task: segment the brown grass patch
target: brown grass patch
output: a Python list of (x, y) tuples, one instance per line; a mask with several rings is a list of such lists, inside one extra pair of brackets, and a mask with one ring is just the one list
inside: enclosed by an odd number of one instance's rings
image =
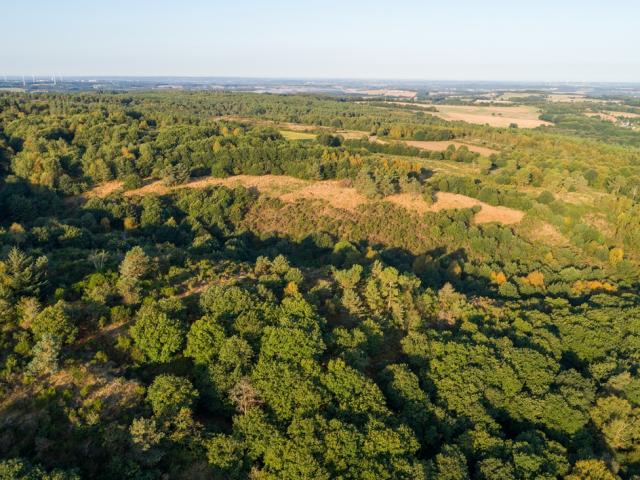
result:
[(473, 220), (477, 223), (499, 222), (507, 225), (519, 223), (524, 216), (524, 212), (514, 209), (502, 206), (494, 206), (468, 196), (447, 192), (438, 192), (436, 196), (437, 200), (432, 207), (432, 211), (438, 211), (446, 209), (452, 209), (471, 208), (476, 205), (482, 208), (475, 216)]
[(446, 192), (437, 192), (435, 204), (429, 205), (420, 195), (404, 193), (390, 196), (385, 198), (385, 200), (407, 209), (421, 213), (453, 209), (465, 209), (480, 205), (481, 209), (475, 216), (474, 221), (479, 224), (484, 223), (496, 222), (508, 225), (519, 223), (524, 216), (524, 212), (503, 206), (494, 206), (468, 196)]
[(587, 224), (595, 228), (599, 231), (604, 235), (610, 238), (615, 237), (616, 231), (615, 226), (610, 223), (603, 214), (589, 213), (584, 216), (583, 219)]
[(314, 199), (326, 201), (333, 207), (352, 211), (369, 200), (354, 188), (349, 186), (347, 182), (335, 180), (327, 180), (329, 181), (315, 182), (305, 187), (280, 196), (280, 199), (286, 202), (294, 202), (303, 199)]
[[(155, 181), (138, 189), (125, 192), (125, 196), (163, 195), (180, 188), (203, 188), (220, 185), (232, 188), (238, 186), (257, 189), (260, 193), (279, 198), (286, 203), (294, 203), (300, 200), (319, 200), (335, 208), (354, 212), (358, 207), (371, 201), (343, 180), (309, 181), (288, 176), (268, 175), (259, 176), (239, 175), (234, 177), (224, 178), (207, 177), (194, 180), (186, 184), (168, 188), (162, 181)], [(421, 196), (414, 194), (399, 194), (386, 197), (384, 201), (388, 201), (412, 211), (421, 213), (440, 210), (470, 208), (479, 204), (481, 211), (474, 217), (477, 223), (499, 222), (505, 224), (514, 224), (520, 222), (525, 214), (521, 211), (501, 206), (493, 206), (467, 196), (440, 191), (436, 196), (436, 202), (432, 205), (427, 204)], [(110, 190), (97, 187), (97, 192), (93, 192), (94, 197)]]
[(551, 123), (540, 120), (538, 117), (540, 113), (536, 108), (527, 106), (471, 106), (449, 105), (436, 105), (438, 111), (431, 114), (449, 121), (464, 121), (468, 123), (479, 124), (486, 124), (496, 127), (507, 127), (513, 123), (517, 124), (519, 128), (533, 128), (543, 125), (551, 125)]
[(273, 196), (279, 196), (308, 185), (309, 181), (303, 180), (288, 176), (270, 175), (255, 176), (253, 175), (239, 175), (226, 178), (207, 177), (195, 179), (185, 184), (172, 187), (166, 186), (162, 180), (155, 181), (138, 189), (132, 190), (125, 192), (125, 196), (140, 196), (153, 194), (158, 195), (164, 195), (174, 190), (184, 188), (193, 188), (200, 189), (212, 186), (225, 186), (230, 188), (241, 186), (248, 188), (254, 188), (263, 193), (269, 194)]
[(539, 242), (552, 247), (566, 247), (570, 245), (569, 240), (554, 226), (541, 220), (535, 219), (529, 219), (521, 224), (518, 229), (518, 230), (523, 236), (534, 242)]
[(123, 182), (119, 180), (114, 180), (102, 184), (95, 187), (94, 189), (90, 190), (83, 195), (86, 198), (96, 197), (103, 198), (110, 195), (115, 192), (122, 188)]

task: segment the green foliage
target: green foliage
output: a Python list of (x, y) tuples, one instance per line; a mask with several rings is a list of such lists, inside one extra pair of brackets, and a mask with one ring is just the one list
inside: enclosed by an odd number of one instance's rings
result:
[(136, 346), (143, 354), (145, 358), (152, 362), (164, 363), (170, 361), (181, 351), (185, 338), (186, 332), (183, 323), (160, 305), (153, 301), (142, 306), (137, 314), (135, 323), (130, 330), (130, 334)]
[(164, 374), (156, 377), (148, 389), (147, 394), (147, 400), (150, 404), (155, 415), (159, 417), (174, 417), (184, 408), (191, 409), (194, 401), (197, 397), (198, 393), (187, 379), (173, 375), (168, 374)]
[(58, 301), (57, 303), (46, 308), (34, 318), (30, 328), (33, 333), (36, 340), (41, 340), (47, 336), (59, 342), (68, 344), (73, 343), (78, 331), (70, 317), (67, 304), (63, 301)]

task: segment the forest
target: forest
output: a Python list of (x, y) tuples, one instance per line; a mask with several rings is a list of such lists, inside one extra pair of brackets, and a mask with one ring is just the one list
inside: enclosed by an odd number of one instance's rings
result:
[[(640, 131), (584, 114), (591, 106), (579, 103), (551, 103), (532, 97), (547, 125), (531, 129), (445, 121), (434, 115), (435, 106), (420, 108), (347, 96), (287, 95), (217, 92), (95, 92), (81, 93), (0, 93), (0, 479), (369, 479), (503, 480), (520, 479), (614, 480), (640, 478)], [(635, 103), (622, 99), (600, 111), (636, 111)]]

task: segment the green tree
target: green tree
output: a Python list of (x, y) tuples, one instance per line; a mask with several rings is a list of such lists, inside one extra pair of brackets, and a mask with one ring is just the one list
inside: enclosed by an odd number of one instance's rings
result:
[(62, 299), (55, 304), (46, 308), (35, 317), (32, 322), (30, 327), (36, 339), (39, 340), (48, 335), (62, 343), (71, 344), (75, 340), (78, 330), (70, 318), (68, 311), (69, 307)]
[(185, 338), (186, 333), (183, 323), (179, 320), (171, 316), (158, 304), (151, 302), (142, 306), (137, 315), (135, 323), (130, 330), (130, 334), (136, 346), (149, 361), (161, 363), (169, 362), (181, 351)]
[(198, 392), (193, 387), (190, 381), (186, 378), (168, 374), (163, 374), (156, 377), (147, 392), (147, 400), (151, 405), (153, 411), (156, 416), (175, 417), (182, 408), (191, 409), (198, 396)]

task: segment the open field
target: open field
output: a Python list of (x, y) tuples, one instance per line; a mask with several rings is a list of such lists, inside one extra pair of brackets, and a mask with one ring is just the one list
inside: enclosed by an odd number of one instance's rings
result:
[(550, 123), (538, 119), (539, 113), (536, 108), (527, 106), (470, 106), (448, 105), (437, 105), (437, 112), (432, 112), (432, 114), (447, 121), (463, 121), (476, 124), (486, 124), (496, 127), (508, 127), (513, 123), (517, 124), (519, 128), (533, 128), (543, 125), (550, 125)]
[(311, 140), (315, 139), (317, 135), (312, 133), (307, 133), (303, 131), (280, 130), (280, 133), (288, 140)]
[[(533, 128), (543, 125), (550, 125), (550, 123), (543, 121), (538, 118), (540, 113), (537, 108), (529, 106), (497, 106), (475, 105), (446, 105), (440, 104), (436, 105), (430, 104), (398, 101), (387, 103), (415, 107), (415, 112), (419, 112), (423, 111), (448, 121), (464, 121), (469, 123), (485, 125), (486, 124), (496, 127), (507, 127), (514, 122), (521, 128)], [(429, 110), (435, 106), (436, 111)]]

